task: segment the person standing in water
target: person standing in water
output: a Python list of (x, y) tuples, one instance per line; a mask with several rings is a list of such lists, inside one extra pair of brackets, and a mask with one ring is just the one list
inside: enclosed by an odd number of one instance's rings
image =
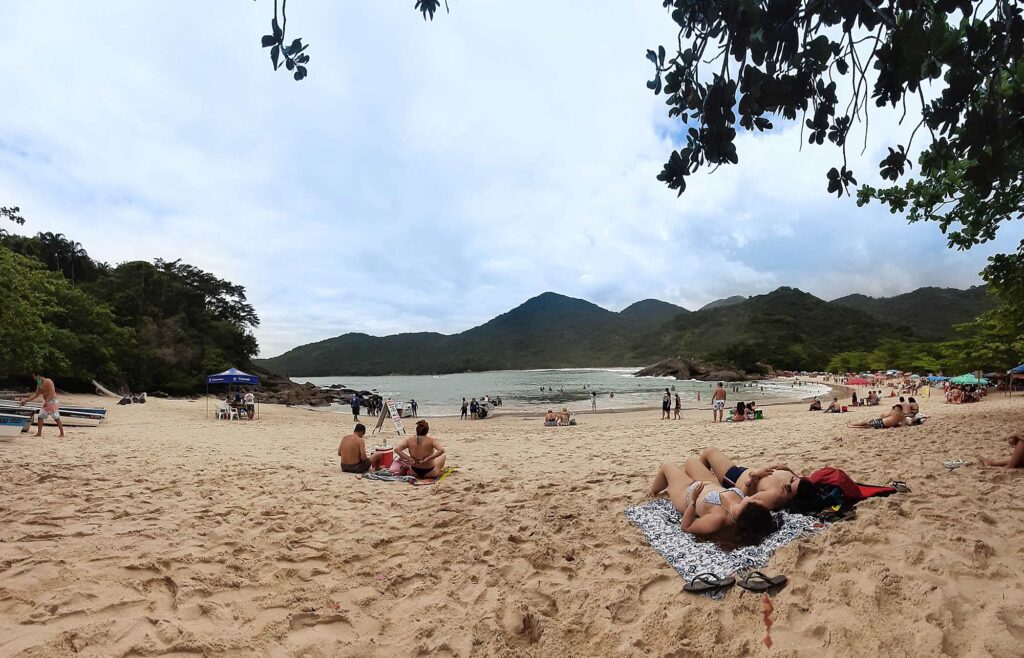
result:
[(592, 407), (592, 411), (596, 411), (597, 409), (597, 393), (592, 390), (591, 393)]
[(712, 399), (713, 413), (713, 422), (722, 422), (727, 396), (727, 392), (722, 382), (718, 382), (717, 386), (714, 390)]
[(59, 401), (56, 396), (55, 386), (52, 380), (34, 372), (33, 377), (36, 383), (36, 390), (30, 397), (21, 400), (20, 406), (24, 406), (28, 402), (40, 397), (43, 401), (43, 405), (37, 415), (37, 432), (36, 437), (41, 437), (44, 420), (50, 416), (54, 419), (59, 429), (59, 438), (64, 438), (64, 430), (59, 412)]
[(671, 400), (671, 395), (668, 388), (666, 388), (663, 396), (662, 405), (662, 420), (670, 418)]

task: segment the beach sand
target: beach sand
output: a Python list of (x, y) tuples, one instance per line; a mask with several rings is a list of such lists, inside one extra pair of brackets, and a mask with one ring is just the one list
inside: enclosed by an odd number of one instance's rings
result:
[[(443, 442), (458, 473), (432, 487), (364, 481), (339, 472), (336, 451), (340, 436), (352, 429), (349, 417), (266, 405), (258, 422), (205, 421), (203, 402), (152, 400), (145, 406), (111, 407), (109, 421), (99, 428), (71, 429), (63, 442), (49, 426), (42, 440), (25, 437), (0, 442), (0, 656), (84, 655), (455, 656), (728, 656), (1021, 656), (1024, 641), (1024, 474), (970, 465), (948, 472), (943, 459), (1005, 454), (1008, 428), (1021, 429), (1024, 399), (995, 395), (980, 404), (947, 406), (934, 396), (922, 405), (930, 417), (924, 426), (885, 431), (847, 429), (847, 422), (876, 416), (877, 408), (838, 415), (807, 413), (804, 405), (771, 407), (762, 422), (712, 425), (710, 411), (687, 411), (683, 421), (659, 421), (657, 411), (579, 416), (578, 427), (544, 428), (536, 417), (503, 416), (483, 421), (431, 420), (431, 434)], [(732, 589), (722, 602), (683, 594), (681, 579), (623, 516), (624, 507), (642, 500), (657, 464), (683, 458), (715, 444), (744, 464), (784, 462), (798, 470), (837, 465), (864, 483), (906, 480), (914, 492), (861, 503), (856, 517), (779, 550), (765, 571), (789, 575), (790, 585), (775, 596), (774, 649), (765, 648), (760, 596)], [(79, 397), (74, 402), (104, 403), (97, 398)]]

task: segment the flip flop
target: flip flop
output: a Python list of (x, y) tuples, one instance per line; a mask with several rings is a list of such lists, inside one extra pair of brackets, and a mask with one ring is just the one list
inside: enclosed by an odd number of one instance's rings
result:
[(891, 486), (897, 490), (897, 492), (905, 493), (912, 492), (908, 485), (903, 481), (899, 480), (895, 480), (891, 482)]
[(954, 460), (947, 460), (942, 463), (944, 467), (951, 471), (962, 466), (968, 465), (971, 462), (961, 459), (956, 459)]
[(765, 592), (771, 589), (781, 587), (787, 584), (788, 580), (786, 576), (782, 575), (771, 577), (767, 576), (759, 571), (752, 571), (743, 577), (738, 584), (743, 589), (753, 592)]
[(687, 592), (700, 594), (723, 589), (732, 586), (735, 582), (735, 578), (731, 576), (721, 579), (714, 574), (709, 572), (696, 575), (692, 580), (684, 585), (683, 590)]

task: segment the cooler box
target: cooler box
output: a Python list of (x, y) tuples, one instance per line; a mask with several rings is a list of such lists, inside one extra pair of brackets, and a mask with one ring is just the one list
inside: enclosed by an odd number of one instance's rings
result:
[(394, 461), (394, 455), (393, 448), (385, 446), (379, 446), (374, 448), (374, 452), (382, 456), (380, 467), (383, 469), (388, 469)]

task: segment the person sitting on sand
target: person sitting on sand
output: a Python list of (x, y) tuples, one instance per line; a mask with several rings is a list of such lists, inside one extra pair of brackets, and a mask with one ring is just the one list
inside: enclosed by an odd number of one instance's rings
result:
[(555, 414), (558, 418), (558, 424), (562, 426), (566, 426), (570, 425), (573, 419), (571, 414), (566, 407), (563, 407), (561, 412)]
[(415, 429), (416, 433), (415, 437), (407, 437), (398, 442), (394, 449), (395, 453), (402, 462), (409, 464), (418, 479), (432, 479), (440, 476), (446, 460), (444, 447), (435, 439), (428, 435), (429, 427), (427, 420), (421, 420), (416, 423)]
[(1011, 453), (1009, 457), (993, 459), (988, 459), (980, 456), (976, 457), (983, 466), (992, 467), (1017, 468), (1024, 468), (1024, 433), (1016, 433), (1008, 437), (1008, 442), (1011, 449)]
[(745, 412), (748, 420), (756, 420), (756, 403), (752, 401), (747, 403)]
[(748, 496), (756, 495), (770, 509), (778, 509), (784, 506), (799, 494), (806, 496), (814, 493), (814, 485), (784, 464), (779, 464), (758, 468), (751, 468), (739, 466), (715, 447), (708, 447), (699, 456), (700, 462), (714, 474), (718, 483), (725, 487), (736, 487)]
[(829, 405), (825, 410), (824, 413), (841, 413), (841, 407), (838, 401), (838, 397), (834, 397), (832, 401)]
[(896, 404), (892, 406), (890, 413), (880, 418), (850, 424), (848, 427), (866, 429), (866, 428), (879, 429), (883, 429), (897, 427), (903, 425), (906, 417), (903, 412), (902, 405)]
[(354, 428), (353, 433), (342, 438), (338, 451), (340, 462), (341, 470), (347, 473), (365, 473), (371, 469), (379, 470), (382, 459), (382, 455), (375, 453), (367, 457), (364, 437), (366, 429), (362, 423), (357, 423)]
[(732, 422), (742, 422), (746, 420), (746, 405), (741, 401), (736, 403), (736, 407), (731, 418)]
[(809, 411), (821, 411), (822, 407), (820, 399), (817, 397), (815, 397), (809, 408)]
[(695, 457), (688, 457), (683, 470), (673, 463), (665, 463), (660, 467), (651, 484), (649, 493), (653, 498), (665, 491), (675, 508), (683, 513), (681, 528), (686, 532), (715, 540), (722, 547), (727, 549), (759, 543), (777, 527), (766, 503), (761, 500), (762, 494), (748, 496), (736, 487), (726, 488), (719, 485), (714, 473)]
[(544, 426), (558, 426), (559, 416), (550, 408), (544, 418)]

